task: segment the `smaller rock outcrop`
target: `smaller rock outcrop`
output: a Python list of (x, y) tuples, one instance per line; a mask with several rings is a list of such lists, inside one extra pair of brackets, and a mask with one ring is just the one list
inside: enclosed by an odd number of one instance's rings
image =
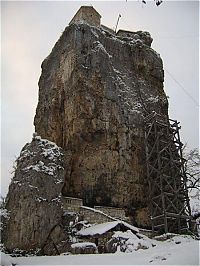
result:
[(16, 161), (17, 165), (14, 177), (10, 185), (6, 203), (6, 207), (9, 213), (9, 222), (4, 224), (5, 227), (3, 231), (3, 241), (6, 247), (9, 247), (9, 252), (15, 251), (16, 247), (21, 250), (34, 251), (42, 249), (44, 254), (53, 254), (58, 253), (56, 243), (66, 238), (62, 226), (62, 217), (63, 211), (60, 193), (63, 185), (64, 179), (63, 156), (62, 149), (55, 144), (38, 136), (34, 136), (32, 142), (25, 145), (21, 152), (19, 157)]

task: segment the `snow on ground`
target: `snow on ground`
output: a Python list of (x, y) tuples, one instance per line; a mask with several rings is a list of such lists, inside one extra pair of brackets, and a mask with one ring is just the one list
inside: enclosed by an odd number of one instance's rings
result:
[(13, 258), (8, 255), (1, 252), (1, 261), (0, 259), (1, 263), (0, 265), (3, 266), (13, 266), (11, 265), (15, 263), (15, 258)]
[(18, 265), (78, 265), (199, 265), (199, 241), (186, 237), (176, 236), (176, 237), (163, 242), (159, 241), (155, 241), (157, 245), (153, 248), (144, 250), (141, 249), (133, 252), (134, 253), (126, 253), (118, 252), (114, 254), (102, 254), (80, 255), (65, 255), (57, 256), (29, 257), (25, 257), (11, 258), (7, 255), (3, 255), (4, 260), (8, 264), (0, 264), (7, 266), (10, 262), (15, 263)]

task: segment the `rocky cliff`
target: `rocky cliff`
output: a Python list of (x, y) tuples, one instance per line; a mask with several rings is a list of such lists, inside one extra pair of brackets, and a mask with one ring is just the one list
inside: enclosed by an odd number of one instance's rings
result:
[(167, 118), (168, 106), (167, 100), (163, 89), (163, 69), (161, 57), (149, 46), (152, 40), (148, 33), (132, 33), (131, 37), (124, 37), (127, 33), (120, 30), (120, 36), (113, 35), (106, 31), (84, 24), (74, 24), (66, 28), (50, 54), (42, 64), (42, 73), (39, 83), (39, 101), (34, 122), (36, 131), (41, 137), (51, 140), (64, 149), (65, 153), (65, 184), (62, 191), (65, 195), (83, 198), (86, 205), (98, 205), (136, 208), (136, 222), (143, 224), (139, 219), (140, 213), (147, 203), (147, 190), (145, 182), (145, 166), (144, 129), (144, 116), (152, 111), (159, 113)]
[(132, 220), (133, 224), (146, 227), (149, 225), (148, 206), (148, 196), (145, 163), (144, 130), (144, 117), (153, 111), (159, 113), (165, 120), (168, 116), (168, 103), (163, 88), (163, 67), (161, 57), (150, 47), (152, 40), (149, 34), (144, 32), (129, 33), (121, 30), (117, 36), (102, 28), (92, 27), (86, 24), (72, 24), (66, 28), (50, 54), (42, 64), (42, 72), (39, 82), (39, 100), (34, 121), (35, 130), (41, 138), (35, 136), (32, 142), (24, 147), (17, 161), (17, 168), (7, 196), (7, 208), (10, 213), (10, 218), (6, 223), (3, 236), (5, 245), (10, 251), (16, 248), (34, 250), (38, 247), (47, 249), (46, 254), (51, 254), (51, 245), (59, 244), (66, 240), (66, 235), (63, 230), (61, 218), (63, 214), (62, 204), (60, 200), (61, 195), (83, 198), (85, 205), (90, 206), (98, 205), (107, 206), (113, 206), (125, 208)]

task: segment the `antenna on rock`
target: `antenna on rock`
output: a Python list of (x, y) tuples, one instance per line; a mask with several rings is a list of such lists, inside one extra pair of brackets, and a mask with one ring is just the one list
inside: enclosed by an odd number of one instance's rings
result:
[(121, 14), (119, 14), (117, 21), (116, 27), (115, 30), (115, 34), (117, 32), (117, 28), (119, 21), (120, 17), (121, 19)]

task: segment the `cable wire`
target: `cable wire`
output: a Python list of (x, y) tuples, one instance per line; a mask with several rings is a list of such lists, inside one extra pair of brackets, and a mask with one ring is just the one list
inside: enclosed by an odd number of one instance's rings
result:
[(194, 99), (192, 95), (191, 96), (189, 92), (188, 94), (188, 92), (178, 80), (177, 82), (177, 78), (176, 80), (171, 73), (165, 68), (165, 70), (169, 75), (179, 86), (185, 93), (195, 104), (197, 107), (200, 107), (199, 103)]

